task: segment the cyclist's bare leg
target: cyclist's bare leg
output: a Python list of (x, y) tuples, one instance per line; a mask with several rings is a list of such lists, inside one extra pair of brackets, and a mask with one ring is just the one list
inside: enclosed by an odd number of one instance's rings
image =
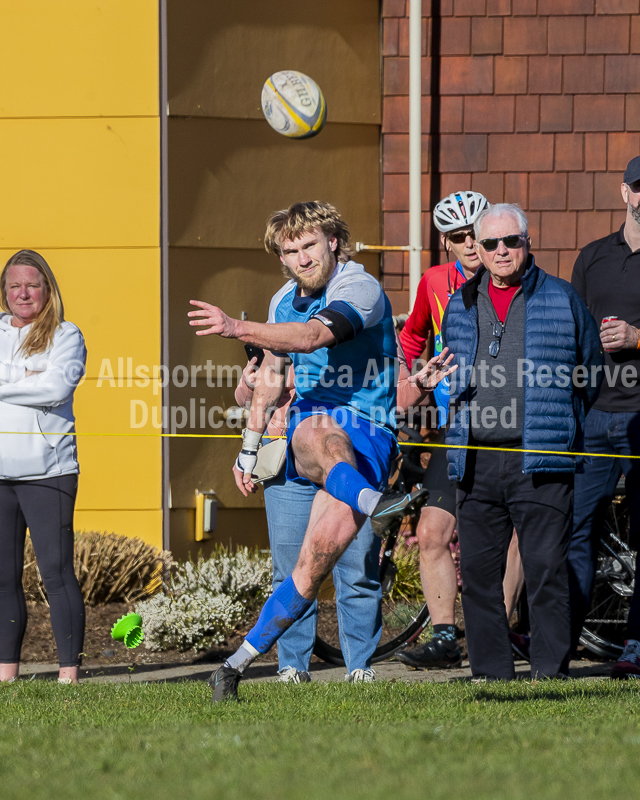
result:
[(458, 591), (456, 570), (449, 547), (455, 528), (455, 517), (439, 507), (426, 507), (422, 508), (416, 532), (420, 550), (420, 574), (422, 587), (433, 624), (454, 624), (454, 607)]
[(508, 552), (506, 568), (503, 583), (503, 589), (505, 600), (507, 619), (510, 620), (512, 616), (524, 585), (524, 574), (520, 554), (516, 530), (514, 529)]

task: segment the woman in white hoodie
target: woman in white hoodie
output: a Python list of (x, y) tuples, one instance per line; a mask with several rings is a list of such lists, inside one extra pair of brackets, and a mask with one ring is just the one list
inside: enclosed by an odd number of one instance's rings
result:
[(34, 251), (22, 250), (10, 258), (0, 276), (0, 304), (6, 313), (0, 313), (0, 681), (12, 680), (18, 675), (20, 654), (27, 618), (22, 579), (25, 535), (28, 527), (49, 600), (52, 626), (57, 645), (61, 683), (77, 683), (84, 636), (84, 603), (73, 565), (74, 540), (73, 517), (79, 469), (77, 458), (73, 409), (74, 391), (85, 370), (86, 350), (82, 334), (76, 326), (64, 320), (63, 304), (54, 275), (44, 258)]

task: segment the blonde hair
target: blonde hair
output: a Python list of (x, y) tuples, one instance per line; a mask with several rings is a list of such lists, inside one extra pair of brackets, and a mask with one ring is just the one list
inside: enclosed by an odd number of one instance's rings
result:
[(352, 258), (355, 252), (351, 244), (350, 232), (348, 226), (336, 208), (332, 204), (316, 201), (309, 201), (296, 203), (285, 209), (272, 213), (268, 220), (264, 240), (265, 249), (269, 252), (281, 256), (281, 242), (288, 240), (294, 240), (315, 229), (320, 229), (328, 238), (335, 237), (338, 243), (335, 253), (338, 260), (345, 262)]
[(35, 267), (42, 276), (49, 295), (43, 309), (32, 325), (20, 349), (23, 355), (27, 358), (46, 351), (50, 348), (56, 331), (64, 320), (64, 308), (59, 288), (52, 271), (45, 259), (35, 251), (27, 250), (21, 250), (9, 258), (0, 276), (0, 304), (5, 311), (10, 312), (6, 288), (8, 271), (11, 266), (23, 265)]

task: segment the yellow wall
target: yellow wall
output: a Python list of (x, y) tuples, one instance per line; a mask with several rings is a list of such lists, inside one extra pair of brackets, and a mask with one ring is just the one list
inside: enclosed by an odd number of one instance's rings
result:
[[(0, 0), (0, 154), (0, 256), (4, 259), (19, 248), (37, 249), (48, 260), (60, 282), (67, 318), (82, 328), (89, 354), (87, 378), (75, 395), (78, 432), (130, 432), (130, 399), (160, 406), (160, 396), (154, 389), (97, 384), (104, 358), (109, 360), (116, 372), (119, 357), (136, 365), (160, 364), (160, 132), (159, 109), (159, 5), (157, 0)], [(75, 527), (136, 535), (157, 546), (162, 545), (161, 450), (159, 438), (78, 437), (81, 474)], [(150, 425), (134, 432), (154, 432)]]

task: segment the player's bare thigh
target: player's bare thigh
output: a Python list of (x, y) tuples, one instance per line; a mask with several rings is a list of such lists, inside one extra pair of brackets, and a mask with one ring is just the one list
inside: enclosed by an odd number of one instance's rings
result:
[(315, 598), (324, 579), (332, 570), (335, 564), (355, 537), (365, 521), (365, 516), (355, 511), (323, 490), (319, 490), (315, 496), (309, 522), (296, 567), (293, 572), (294, 583), (301, 594), (309, 599)]
[(308, 479), (317, 485), (323, 486), (327, 475), (336, 463), (345, 462), (355, 467), (356, 461), (352, 445), (349, 437), (333, 418), (325, 414), (309, 416), (297, 425), (292, 438), (291, 445), (294, 454), (296, 471), (300, 476)]

